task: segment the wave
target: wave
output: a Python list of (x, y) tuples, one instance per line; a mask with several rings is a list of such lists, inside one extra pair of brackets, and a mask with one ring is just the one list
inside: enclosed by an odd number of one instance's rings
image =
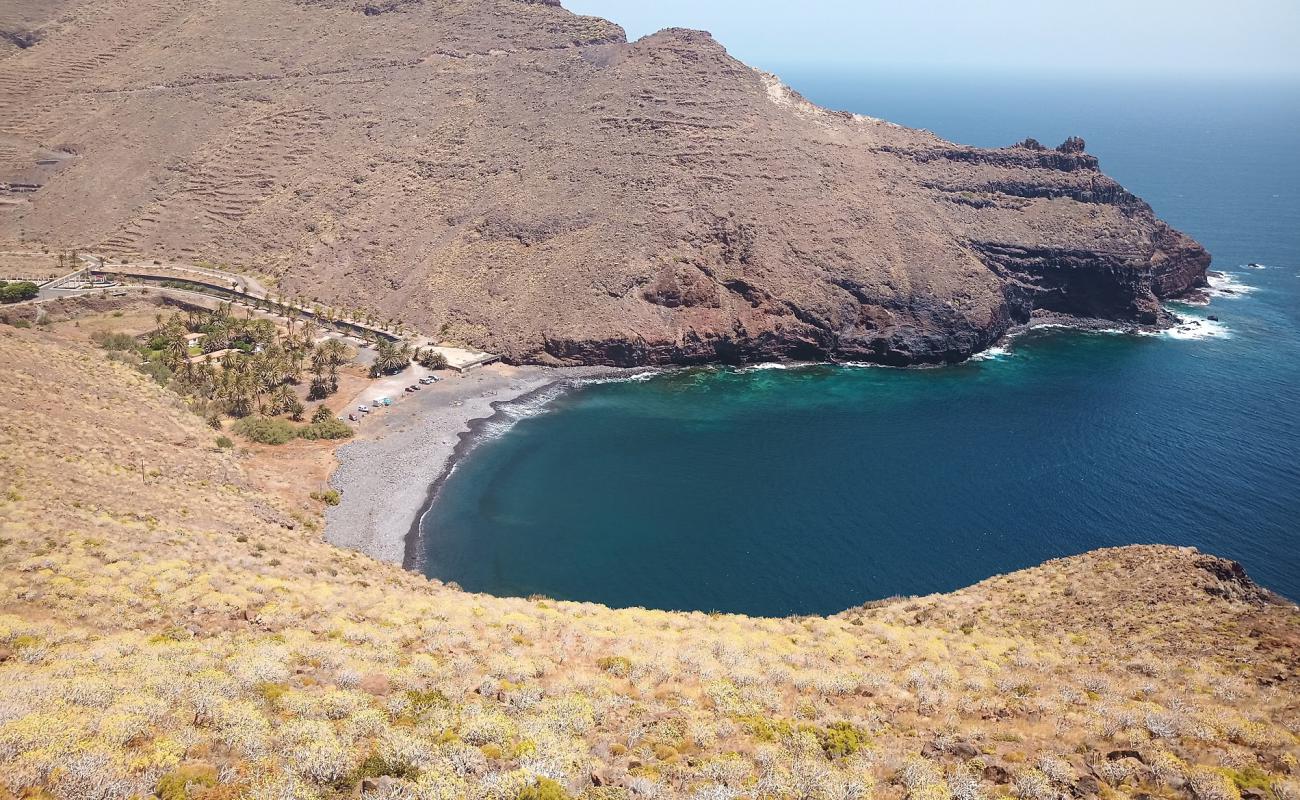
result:
[(1212, 271), (1206, 274), (1209, 287), (1206, 293), (1212, 298), (1239, 298), (1254, 292), (1257, 288), (1243, 282), (1233, 273)]
[(546, 386), (515, 399), (494, 404), (494, 415), (478, 422), (473, 431), (475, 439), (496, 439), (514, 427), (519, 421), (546, 413), (551, 410), (551, 404), (568, 390), (569, 386), (562, 382)]
[(472, 423), (472, 437), (474, 445), (481, 440), (498, 438), (510, 430), (520, 421), (552, 412), (554, 402), (574, 389), (585, 386), (618, 383), (645, 382), (663, 374), (665, 370), (648, 368), (624, 375), (603, 375), (587, 377), (572, 377), (561, 379), (515, 398), (494, 403), (492, 416)]
[(874, 369), (889, 368), (882, 364), (870, 362), (850, 361), (844, 361), (840, 362), (834, 362), (831, 366), (850, 368), (869, 368)]
[(967, 360), (972, 362), (1000, 360), (1012, 356), (1012, 352), (1007, 346), (994, 346), (973, 355)]
[(666, 373), (668, 369), (654, 368), (646, 368), (631, 374), (590, 377), (571, 378), (556, 385), (562, 385), (566, 387), (572, 387), (618, 383), (645, 382)]
[(1148, 334), (1176, 340), (1190, 340), (1231, 339), (1233, 334), (1232, 330), (1220, 321), (1192, 316), (1179, 316), (1179, 324), (1161, 331)]
[(735, 372), (742, 373), (771, 370), (786, 370), (805, 365), (794, 365), (776, 362), (762, 362), (743, 366), (735, 368)]
[(1104, 328), (1096, 327), (1086, 324), (1073, 324), (1057, 322), (1047, 322), (1049, 323), (1031, 324), (1027, 329), (1032, 331), (1058, 329), (1077, 333), (1107, 335), (1121, 335), (1130, 333), (1130, 330), (1117, 328)]

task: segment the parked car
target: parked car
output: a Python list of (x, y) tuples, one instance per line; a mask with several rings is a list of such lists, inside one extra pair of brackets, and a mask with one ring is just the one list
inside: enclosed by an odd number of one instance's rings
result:
[(366, 413), (370, 412), (369, 406), (365, 405), (359, 405), (357, 409), (359, 412)]
[(404, 392), (409, 393), (413, 392), (413, 387), (409, 386), (404, 388)]
[(432, 376), (426, 376), (419, 379), (419, 383), (425, 385), (429, 385), (433, 383), (438, 379)]
[(421, 386), (417, 384), (418, 385), (413, 385), (409, 387), (411, 391), (421, 391), (422, 387)]
[(357, 418), (355, 414), (353, 413), (349, 413), (347, 417), (348, 421), (356, 422)]

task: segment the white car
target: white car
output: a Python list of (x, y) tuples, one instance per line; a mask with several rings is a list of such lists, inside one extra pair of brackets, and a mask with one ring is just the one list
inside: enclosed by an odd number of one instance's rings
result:
[(358, 405), (357, 409), (359, 412), (366, 413), (370, 413), (370, 406), (362, 404), (364, 405)]

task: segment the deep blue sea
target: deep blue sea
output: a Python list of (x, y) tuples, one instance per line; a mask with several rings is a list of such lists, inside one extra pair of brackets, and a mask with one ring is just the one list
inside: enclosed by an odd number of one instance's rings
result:
[[(954, 367), (910, 370), (830, 367), (679, 371), (643, 381), (591, 385), (563, 396), (477, 448), (453, 471), (423, 523), (424, 571), (476, 591), (597, 601), (613, 605), (745, 612), (768, 615), (834, 612), (875, 598), (951, 590), (999, 573), (1098, 547), (1146, 541), (1186, 545), (1241, 560), (1255, 579), (1295, 600), (1300, 591), (1300, 87), (1280, 85), (1187, 85), (900, 76), (778, 70), (786, 81), (818, 104), (887, 118), (969, 144), (1001, 147), (1032, 135), (1050, 146), (1080, 134), (1103, 168), (1208, 247), (1238, 293), (1217, 298), (1209, 308), (1177, 308), (1190, 323), (1172, 336), (1137, 336), (1044, 330), (1011, 340), (1002, 353)], [(1208, 313), (1222, 324), (1191, 324)]]

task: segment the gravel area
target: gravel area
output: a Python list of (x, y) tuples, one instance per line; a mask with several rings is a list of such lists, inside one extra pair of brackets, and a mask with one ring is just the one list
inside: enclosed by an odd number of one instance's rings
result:
[(360, 551), (383, 561), (402, 563), (406, 560), (408, 536), (429, 500), (430, 491), (450, 467), (462, 438), (476, 428), (472, 423), (495, 415), (497, 404), (512, 401), (563, 381), (620, 373), (608, 368), (582, 368), (515, 367), (493, 364), (461, 375), (442, 373), (449, 376), (415, 394), (403, 394), (395, 405), (371, 415), (362, 422), (356, 439), (338, 450), (339, 465), (329, 483), (343, 495), (341, 504), (327, 510), (325, 538), (332, 544)]

